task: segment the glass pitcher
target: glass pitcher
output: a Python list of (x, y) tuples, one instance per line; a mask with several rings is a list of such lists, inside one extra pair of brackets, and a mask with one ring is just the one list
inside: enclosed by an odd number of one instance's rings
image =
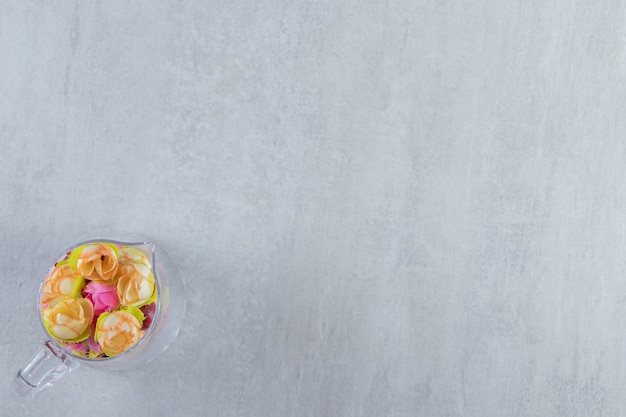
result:
[[(14, 383), (14, 391), (19, 395), (34, 395), (50, 387), (57, 381), (82, 365), (104, 370), (127, 370), (146, 364), (167, 348), (177, 335), (185, 313), (186, 296), (184, 283), (174, 261), (163, 249), (148, 241), (141, 239), (123, 241), (110, 239), (91, 239), (76, 244), (64, 251), (46, 271), (42, 278), (37, 304), (41, 324), (48, 339), (25, 366), (18, 371)], [(81, 319), (94, 321), (86, 324), (86, 331), (74, 339), (68, 339), (62, 325), (55, 327), (54, 318), (64, 322), (68, 316), (56, 311), (68, 307), (81, 307), (77, 304), (85, 307)], [(93, 296), (84, 297), (92, 282), (110, 284), (107, 288), (114, 288), (119, 301), (114, 305), (97, 305)], [(62, 294), (67, 291), (69, 280), (64, 281), (64, 289), (58, 297), (49, 297), (51, 275), (57, 274), (62, 267), (77, 282), (72, 295)], [(114, 343), (130, 333), (119, 334), (112, 331), (111, 337), (106, 331), (114, 327), (121, 329), (130, 329), (138, 339), (130, 347)], [(107, 277), (107, 271), (114, 272), (107, 258), (109, 254), (119, 262), (116, 272)], [(129, 324), (106, 327), (107, 323), (114, 323), (118, 316), (128, 320)], [(141, 293), (147, 288), (152, 290), (151, 298), (141, 299)], [(129, 275), (140, 278), (137, 285), (127, 283)], [(133, 270), (133, 265), (146, 276), (142, 277)], [(109, 307), (104, 311), (93, 311), (94, 307), (98, 308)], [(115, 351), (116, 346), (123, 346), (123, 350)], [(110, 281), (98, 281), (99, 277)], [(97, 249), (104, 251), (101, 256)], [(137, 323), (142, 327), (137, 331)], [(58, 338), (59, 333), (66, 337)], [(128, 270), (133, 273), (124, 275)], [(86, 278), (94, 274), (91, 280)], [(105, 341), (112, 341), (110, 346)]]

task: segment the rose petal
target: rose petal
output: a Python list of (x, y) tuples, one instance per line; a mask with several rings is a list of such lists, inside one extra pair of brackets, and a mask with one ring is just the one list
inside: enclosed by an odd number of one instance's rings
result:
[(94, 339), (95, 332), (93, 332), (86, 341), (87, 344), (91, 350), (94, 355), (99, 355), (101, 352), (101, 348), (100, 346)]
[(64, 346), (69, 350), (74, 351), (87, 352), (87, 349), (83, 343), (69, 343)]

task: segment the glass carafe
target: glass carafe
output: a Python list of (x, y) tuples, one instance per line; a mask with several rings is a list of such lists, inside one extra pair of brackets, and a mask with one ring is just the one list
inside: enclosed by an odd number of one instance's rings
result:
[[(82, 365), (104, 370), (127, 370), (146, 364), (167, 348), (177, 335), (184, 317), (186, 298), (184, 283), (174, 261), (163, 249), (151, 242), (142, 239), (132, 240), (92, 239), (77, 243), (64, 251), (46, 271), (42, 277), (38, 298), (36, 303), (44, 333), (48, 339), (40, 347), (28, 363), (18, 371), (14, 384), (14, 391), (19, 395), (34, 395), (50, 387), (57, 381)], [(121, 250), (132, 255), (142, 254), (146, 257), (140, 266), (149, 265), (151, 270), (150, 278), (155, 291), (150, 310), (150, 324), (145, 330), (141, 330), (141, 338), (130, 347), (121, 352), (108, 356), (102, 352), (98, 357), (90, 357), (77, 350), (76, 346), (87, 346), (87, 344), (71, 343), (55, 338), (51, 331), (50, 323), (44, 316), (42, 304), (42, 295), (44, 291), (44, 284), (48, 285), (48, 278), (58, 263), (74, 263), (75, 270), (77, 260), (67, 259), (73, 251), (85, 251), (101, 244), (106, 249), (111, 248), (119, 254)], [(122, 315), (130, 317), (127, 312), (144, 317), (135, 307), (124, 307)], [(89, 331), (96, 333), (96, 318), (95, 314)], [(118, 288), (117, 293), (124, 297), (115, 283), (110, 286)], [(84, 292), (74, 297), (84, 299)], [(113, 277), (112, 281), (120, 281), (124, 278)], [(61, 302), (73, 303), (62, 298)], [(101, 332), (101, 340), (106, 335)], [(73, 274), (81, 274), (73, 270)], [(85, 282), (95, 282), (85, 279)], [(85, 263), (79, 265), (84, 268)]]

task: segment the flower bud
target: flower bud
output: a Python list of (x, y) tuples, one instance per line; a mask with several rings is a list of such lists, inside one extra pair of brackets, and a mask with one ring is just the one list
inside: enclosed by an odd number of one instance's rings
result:
[[(111, 246), (101, 243), (87, 245), (82, 248), (76, 262), (76, 268), (86, 279), (104, 281), (113, 281), (116, 275), (118, 267), (118, 261), (116, 252)], [(79, 248), (74, 250), (80, 250)]]
[(70, 298), (76, 298), (80, 293), (81, 289), (85, 286), (85, 282), (84, 278), (67, 264), (64, 264), (54, 268), (46, 277), (41, 290), (41, 303), (46, 307), (53, 307), (63, 300)]
[(118, 310), (111, 313), (106, 312), (100, 315), (97, 321), (95, 333), (95, 339), (107, 356), (114, 356), (126, 351), (136, 344), (141, 337), (141, 324), (137, 318), (129, 312), (122, 310)]
[(142, 274), (133, 263), (125, 262), (120, 265), (118, 274), (117, 291), (120, 304), (124, 306), (140, 306), (150, 301), (155, 291), (155, 284), (153, 275), (151, 273), (147, 276)]
[(57, 339), (69, 342), (77, 342), (85, 340), (91, 333), (91, 324), (93, 320), (94, 314), (93, 306), (90, 301), (83, 298), (63, 300), (53, 307), (42, 310), (44, 326), (53, 337)]

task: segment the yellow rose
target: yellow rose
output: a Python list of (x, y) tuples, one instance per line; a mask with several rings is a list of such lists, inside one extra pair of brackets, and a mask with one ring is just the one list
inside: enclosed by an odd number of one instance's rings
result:
[(151, 263), (149, 259), (149, 255), (143, 251), (139, 249), (132, 247), (125, 247), (120, 249), (118, 259), (119, 263), (128, 262), (132, 262), (135, 266), (139, 273), (147, 277), (151, 274)]
[(76, 269), (86, 278), (92, 280), (110, 281), (114, 280), (118, 269), (118, 261), (116, 251), (110, 246), (103, 243), (97, 243), (85, 246), (82, 250), (76, 262)]
[(95, 333), (95, 339), (107, 356), (112, 356), (117, 355), (129, 349), (139, 341), (142, 335), (140, 321), (132, 314), (123, 310), (119, 310), (111, 313), (106, 312), (101, 314), (97, 321)]
[(91, 325), (94, 316), (93, 305), (88, 300), (81, 298), (76, 299), (69, 299), (61, 301), (52, 308), (43, 309), (43, 319), (44, 325), (51, 335), (56, 338), (64, 341), (73, 342), (78, 342), (86, 339), (91, 333)]
[(67, 264), (64, 264), (54, 268), (46, 277), (41, 292), (41, 303), (48, 307), (53, 307), (63, 300), (69, 298), (76, 298), (85, 284), (84, 278)]
[(120, 304), (124, 306), (140, 306), (148, 302), (152, 297), (155, 291), (155, 286), (154, 277), (150, 270), (147, 275), (142, 274), (133, 262), (125, 262), (119, 265), (118, 273), (117, 292)]

